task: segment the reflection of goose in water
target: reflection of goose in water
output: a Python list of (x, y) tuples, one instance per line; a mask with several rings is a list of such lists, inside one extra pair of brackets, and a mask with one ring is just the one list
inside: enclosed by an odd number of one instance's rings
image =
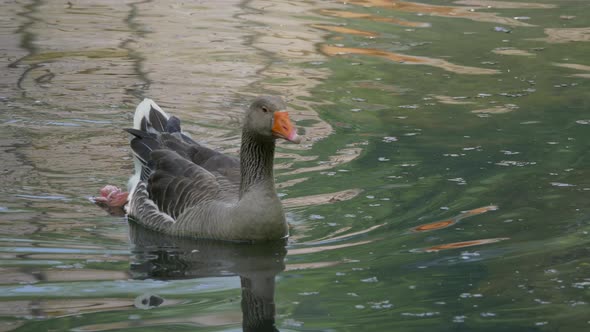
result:
[[(274, 298), (275, 276), (285, 269), (284, 260), (286, 252), (285, 241), (272, 242), (261, 244), (244, 244), (207, 240), (198, 240), (167, 236), (147, 229), (130, 220), (129, 224), (131, 241), (134, 245), (133, 252), (134, 259), (131, 264), (131, 274), (134, 279), (145, 279), (170, 280), (226, 276), (240, 276), (242, 295), (241, 305), (243, 317), (242, 322), (243, 330), (260, 332), (271, 331), (278, 331), (275, 326), (275, 307)], [(159, 305), (157, 298), (150, 297), (145, 300)]]

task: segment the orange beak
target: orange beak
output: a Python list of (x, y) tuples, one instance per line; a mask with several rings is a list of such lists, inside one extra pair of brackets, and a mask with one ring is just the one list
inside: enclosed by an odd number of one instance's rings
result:
[(272, 130), (273, 136), (278, 138), (282, 138), (294, 143), (298, 145), (301, 141), (301, 137), (297, 135), (296, 129), (292, 124), (289, 118), (288, 113), (284, 111), (274, 112), (274, 124)]

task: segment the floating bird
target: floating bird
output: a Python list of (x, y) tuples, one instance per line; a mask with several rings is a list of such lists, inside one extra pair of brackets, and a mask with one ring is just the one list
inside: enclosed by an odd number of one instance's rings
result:
[(135, 112), (133, 129), (126, 129), (133, 137), (130, 144), (133, 151), (135, 171), (128, 184), (129, 192), (127, 211), (130, 218), (147, 228), (170, 235), (241, 241), (256, 241), (280, 239), (289, 235), (282, 205), (276, 193), (273, 171), (275, 143), (278, 138), (297, 143), (301, 141), (285, 110), (286, 105), (279, 96), (263, 96), (256, 98), (247, 110), (243, 124), (241, 148), (239, 158), (223, 154), (201, 145), (182, 132), (179, 118), (166, 114), (153, 100), (145, 99), (139, 104)]

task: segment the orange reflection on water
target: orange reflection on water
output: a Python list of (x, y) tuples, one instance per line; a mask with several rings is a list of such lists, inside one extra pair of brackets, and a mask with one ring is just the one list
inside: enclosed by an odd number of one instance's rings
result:
[(430, 23), (418, 22), (407, 21), (394, 18), (378, 16), (364, 13), (359, 13), (347, 11), (333, 10), (325, 9), (320, 11), (320, 14), (336, 17), (351, 19), (365, 19), (377, 22), (381, 22), (390, 23), (402, 26), (415, 28), (418, 27), (431, 27)]
[(458, 215), (449, 219), (421, 225), (415, 227), (410, 230), (413, 232), (419, 232), (430, 231), (444, 228), (448, 227), (457, 223), (461, 220), (468, 217), (485, 213), (490, 211), (494, 211), (498, 209), (498, 207), (494, 205), (486, 206), (462, 212)]
[(441, 59), (413, 56), (390, 52), (377, 49), (344, 47), (338, 47), (330, 45), (322, 45), (320, 49), (322, 53), (331, 56), (353, 54), (374, 56), (383, 58), (397, 62), (408, 64), (418, 64), (434, 66), (448, 71), (460, 74), (496, 74), (500, 72), (494, 69), (490, 69), (457, 65)]
[(349, 28), (341, 26), (334, 25), (316, 24), (312, 24), (311, 27), (332, 32), (344, 33), (345, 34), (362, 36), (372, 38), (373, 38), (379, 35), (376, 33), (354, 29)]
[(468, 247), (481, 245), (486, 244), (494, 243), (509, 239), (510, 238), (491, 238), (489, 239), (482, 239), (467, 241), (450, 243), (438, 245), (426, 248), (414, 250), (414, 252), (436, 252), (441, 250), (454, 249)]
[(443, 15), (448, 16), (457, 16), (460, 12), (461, 7), (439, 6), (417, 3), (400, 1), (382, 0), (352, 0), (348, 2), (352, 4), (361, 5), (367, 7), (378, 7), (396, 10), (397, 11), (426, 13)]
[[(482, 22), (491, 22), (516, 26), (532, 26), (532, 25), (510, 18), (499, 17), (495, 13), (483, 12), (475, 12), (473, 7), (449, 6), (442, 6), (402, 1), (380, 0), (352, 0), (348, 3), (369, 7), (379, 7), (404, 12), (429, 14), (435, 16), (464, 18)], [(474, 9), (487, 8), (485, 7), (477, 7)]]
[(522, 2), (502, 1), (486, 0), (460, 0), (453, 2), (456, 4), (481, 7), (486, 7), (490, 6), (494, 8), (509, 9), (550, 9), (558, 7), (553, 4), (528, 3)]
[(433, 230), (440, 229), (447, 227), (454, 224), (459, 220), (456, 219), (451, 219), (447, 220), (439, 221), (427, 224), (420, 225), (412, 229), (413, 232), (420, 232)]
[(485, 213), (490, 211), (494, 211), (498, 209), (498, 206), (494, 205), (488, 205), (490, 206), (486, 206), (470, 210), (462, 212), (461, 216), (462, 215), (466, 217)]

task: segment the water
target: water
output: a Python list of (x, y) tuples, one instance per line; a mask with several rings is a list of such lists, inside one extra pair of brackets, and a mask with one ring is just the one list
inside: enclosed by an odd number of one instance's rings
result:
[[(589, 86), (589, 9), (585, 1), (422, 1), (415, 3), (396, 1), (303, 1), (225, 1), (187, 3), (116, 1), (85, 2), (3, 1), (1, 15), (0, 142), (0, 331), (202, 330), (206, 331), (271, 330), (274, 324), (280, 331), (450, 331), (586, 331), (590, 326), (590, 241), (588, 164)], [(132, 169), (126, 134), (121, 129), (130, 125), (134, 107), (143, 96), (155, 99), (166, 111), (181, 117), (192, 137), (231, 153), (237, 152), (241, 111), (254, 94), (279, 93), (290, 102), (292, 116), (308, 139), (302, 146), (280, 144), (276, 175), (280, 193), (286, 206), (292, 234), (285, 253), (284, 243), (246, 247), (218, 243), (170, 240), (137, 229), (118, 216), (111, 216), (88, 201), (104, 184), (124, 185)]]

